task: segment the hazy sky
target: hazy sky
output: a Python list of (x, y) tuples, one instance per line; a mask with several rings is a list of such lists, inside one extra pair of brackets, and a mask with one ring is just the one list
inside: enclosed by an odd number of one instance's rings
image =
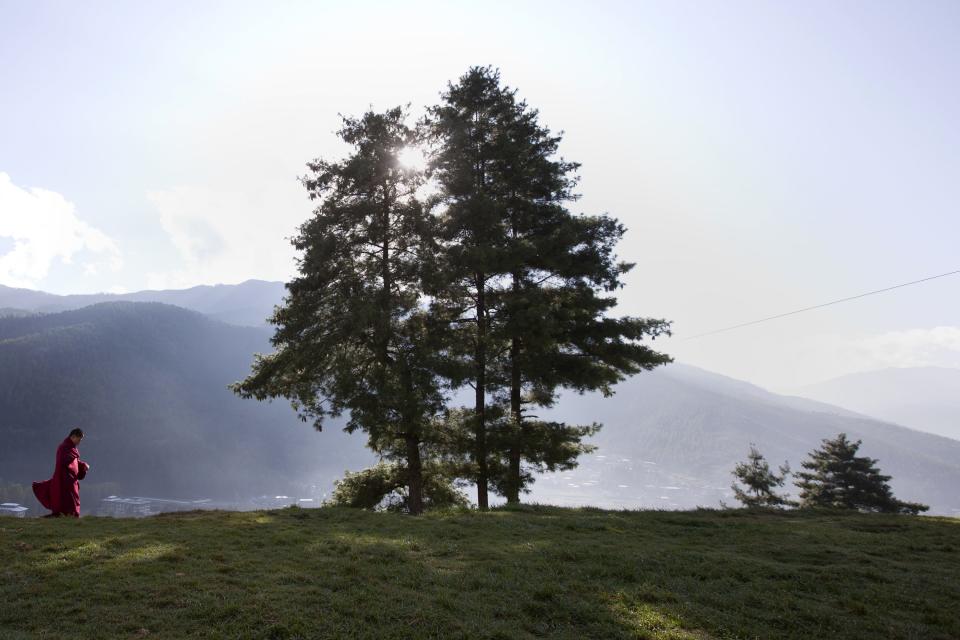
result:
[(554, 129), (566, 131), (562, 154), (583, 164), (579, 211), (613, 213), (630, 228), (619, 253), (638, 264), (622, 296), (622, 312), (672, 318), (677, 337), (662, 343), (677, 359), (782, 390), (855, 370), (924, 364), (960, 366), (960, 276), (725, 334), (689, 341), (684, 336), (960, 268), (960, 2), (474, 2), (401, 3), (289, 2), (0, 2), (0, 283), (63, 293), (178, 287), (258, 278), (286, 279), (294, 268), (287, 238), (312, 209), (296, 179), (310, 157), (339, 155), (337, 115), (411, 102), (416, 113), (471, 64), (494, 64)]

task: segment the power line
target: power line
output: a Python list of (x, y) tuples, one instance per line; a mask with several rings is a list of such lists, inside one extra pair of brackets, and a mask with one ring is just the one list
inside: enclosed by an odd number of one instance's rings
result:
[(780, 314), (695, 335), (683, 339), (688, 340), (709, 336), (757, 324), (818, 309), (901, 288), (949, 276), (960, 274), (960, 270), (944, 273), (913, 281), (840, 299)]

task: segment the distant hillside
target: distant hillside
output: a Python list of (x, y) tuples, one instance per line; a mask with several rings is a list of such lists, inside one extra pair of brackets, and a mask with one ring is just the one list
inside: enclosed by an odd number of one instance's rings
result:
[(798, 393), (804, 396), (837, 405), (879, 419), (896, 423), (916, 429), (960, 440), (960, 369), (935, 367), (896, 368), (852, 374), (803, 388)]
[(0, 479), (23, 484), (50, 476), (55, 448), (72, 426), (81, 426), (89, 434), (80, 447), (83, 457), (94, 465), (90, 483), (116, 483), (123, 492), (161, 497), (200, 497), (246, 499), (262, 493), (286, 492), (311, 481), (328, 485), (346, 469), (365, 466), (369, 459), (360, 439), (347, 437), (335, 426), (321, 434), (299, 421), (286, 402), (270, 404), (238, 399), (225, 387), (247, 373), (254, 352), (268, 351), (268, 330), (227, 325), (176, 307), (154, 303), (105, 303), (73, 311), (32, 317), (0, 318)]
[(13, 308), (0, 308), (0, 318), (7, 317), (25, 317), (29, 316), (36, 315), (36, 312)]
[(602, 422), (605, 426), (593, 441), (600, 447), (595, 454), (585, 457), (581, 467), (571, 472), (544, 476), (535, 485), (533, 499), (562, 504), (595, 504), (603, 506), (659, 506), (670, 509), (717, 505), (721, 499), (732, 503), (731, 471), (736, 462), (745, 459), (749, 444), (754, 442), (773, 465), (788, 460), (795, 470), (822, 438), (834, 436), (841, 431), (864, 441), (862, 453), (879, 459), (881, 470), (893, 476), (892, 486), (899, 498), (929, 503), (937, 513), (960, 514), (960, 442), (863, 417), (819, 402), (777, 395), (748, 384), (688, 366), (676, 364), (637, 376), (617, 387), (615, 396), (606, 400), (595, 395), (565, 394), (551, 416), (573, 422)]
[[(161, 303), (107, 303), (55, 314), (0, 318), (0, 481), (23, 483), (49, 476), (53, 449), (71, 426), (79, 425), (90, 431), (81, 451), (95, 465), (91, 482), (118, 483), (124, 492), (177, 497), (248, 498), (262, 493), (290, 491), (313, 478), (326, 486), (346, 469), (361, 469), (372, 460), (360, 436), (347, 436), (333, 423), (321, 435), (299, 422), (285, 401), (268, 404), (237, 399), (225, 386), (248, 373), (253, 353), (268, 351), (269, 329), (227, 325), (190, 311)], [(605, 424), (595, 441), (600, 448), (572, 472), (540, 477), (530, 499), (563, 504), (589, 504), (605, 506), (681, 508), (730, 501), (731, 468), (745, 457), (750, 442), (757, 444), (773, 465), (787, 459), (795, 469), (820, 440), (842, 431), (864, 440), (863, 452), (880, 459), (881, 470), (893, 475), (893, 487), (900, 498), (930, 503), (936, 513), (960, 513), (960, 442), (884, 423), (821, 402), (773, 394), (755, 386), (684, 365), (671, 365), (621, 383), (612, 398), (567, 393), (554, 410), (540, 413), (572, 422)]]
[(255, 280), (249, 280), (238, 285), (205, 285), (182, 290), (143, 291), (127, 294), (101, 294), (60, 296), (32, 290), (11, 288), (0, 285), (0, 308), (5, 307), (28, 311), (52, 313), (76, 309), (104, 302), (158, 302), (178, 306), (205, 314), (227, 323), (246, 326), (264, 326), (275, 305), (280, 304), (285, 294), (284, 283)]

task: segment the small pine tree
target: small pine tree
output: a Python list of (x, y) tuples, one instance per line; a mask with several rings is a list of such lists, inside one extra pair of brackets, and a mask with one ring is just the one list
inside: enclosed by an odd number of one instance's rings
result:
[[(391, 461), (380, 461), (374, 466), (355, 473), (347, 472), (343, 478), (337, 481), (330, 501), (331, 505), (376, 510), (403, 512), (411, 512), (407, 464)], [(422, 508), (426, 510), (469, 506), (469, 499), (460, 489), (460, 483), (443, 462), (430, 461), (422, 466)]]
[(735, 482), (732, 487), (736, 498), (746, 507), (767, 507), (780, 508), (794, 505), (786, 496), (775, 492), (775, 488), (783, 486), (790, 471), (789, 465), (785, 462), (779, 469), (779, 475), (773, 472), (763, 455), (751, 443), (747, 462), (738, 463), (732, 473), (745, 488), (741, 488)]
[(844, 432), (833, 439), (824, 439), (821, 448), (810, 453), (808, 460), (801, 464), (807, 471), (798, 473), (796, 485), (800, 490), (801, 507), (830, 507), (875, 512), (916, 514), (929, 509), (927, 505), (900, 501), (894, 497), (888, 483), (890, 476), (881, 474), (876, 465), (878, 460), (856, 455), (862, 441), (850, 442)]

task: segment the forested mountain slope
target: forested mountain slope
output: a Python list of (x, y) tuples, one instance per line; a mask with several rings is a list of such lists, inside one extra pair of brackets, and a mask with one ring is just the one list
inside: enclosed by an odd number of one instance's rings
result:
[(313, 481), (326, 485), (346, 469), (366, 465), (369, 459), (359, 439), (351, 439), (334, 426), (320, 434), (298, 420), (285, 401), (270, 404), (241, 400), (226, 388), (248, 370), (253, 353), (268, 350), (269, 330), (226, 325), (185, 309), (154, 303), (107, 303), (68, 312), (0, 320), (0, 475), (5, 481), (22, 483), (50, 477), (54, 448), (72, 427), (81, 426), (88, 434), (81, 446), (82, 457), (94, 465), (88, 481), (117, 483), (123, 492), (164, 496), (245, 499), (264, 492), (284, 492)]
[(643, 373), (619, 385), (613, 397), (565, 395), (551, 415), (571, 422), (602, 422), (605, 426), (593, 441), (599, 447), (576, 471), (548, 476), (537, 483), (533, 497), (550, 502), (620, 506), (645, 505), (669, 508), (717, 505), (721, 499), (732, 503), (731, 472), (736, 462), (745, 459), (750, 443), (755, 443), (773, 466), (786, 460), (797, 471), (803, 458), (824, 439), (845, 431), (851, 438), (864, 440), (861, 453), (879, 459), (880, 470), (894, 477), (891, 484), (899, 498), (929, 503), (937, 513), (960, 513), (960, 442), (876, 420), (818, 402), (770, 393), (756, 386), (688, 366), (675, 364), (647, 373)]

